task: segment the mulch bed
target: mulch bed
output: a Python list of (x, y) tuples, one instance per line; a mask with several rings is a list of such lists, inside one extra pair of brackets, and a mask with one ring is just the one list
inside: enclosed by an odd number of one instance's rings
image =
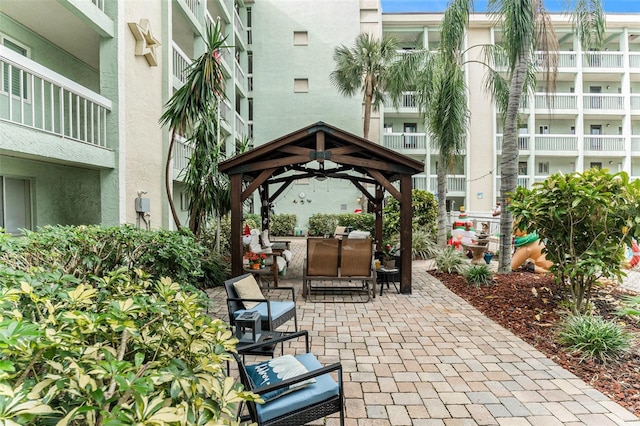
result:
[[(557, 342), (555, 325), (567, 312), (561, 303), (564, 299), (563, 290), (556, 284), (551, 276), (542, 276), (527, 272), (516, 272), (506, 275), (494, 274), (495, 285), (490, 286), (476, 287), (467, 283), (464, 277), (459, 275), (429, 272), (455, 293), (466, 300), (485, 315), (509, 330), (536, 348), (559, 365), (571, 372), (635, 414), (640, 417), (640, 350), (637, 345), (634, 351), (620, 361), (603, 364), (593, 360), (581, 360), (581, 355), (567, 353)], [(640, 343), (640, 321), (630, 317), (622, 318), (615, 315), (615, 311), (624, 295), (630, 294), (614, 284), (608, 284), (594, 291), (592, 298), (598, 314), (605, 318), (624, 322), (628, 330), (637, 334)]]

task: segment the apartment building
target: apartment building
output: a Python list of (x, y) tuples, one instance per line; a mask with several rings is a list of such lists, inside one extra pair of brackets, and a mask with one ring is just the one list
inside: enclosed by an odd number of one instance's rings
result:
[[(440, 14), (383, 14), (377, 0), (238, 0), (2, 0), (0, 7), (0, 224), (10, 232), (53, 224), (133, 223), (142, 226), (173, 228), (165, 192), (165, 164), (170, 134), (158, 124), (166, 103), (184, 81), (184, 71), (203, 51), (207, 24), (219, 21), (229, 45), (219, 53), (225, 77), (225, 97), (220, 104), (220, 127), (227, 153), (232, 154), (238, 142), (249, 136), (257, 146), (320, 120), (361, 136), (362, 128), (361, 98), (343, 98), (329, 80), (336, 45), (352, 45), (358, 32), (391, 33), (402, 41), (404, 49), (414, 48), (416, 42), (429, 49), (438, 47)], [(565, 17), (554, 17), (561, 42), (558, 87), (551, 101), (544, 96), (545, 88), (540, 85), (523, 106), (520, 142), (520, 184), (529, 185), (556, 171), (581, 170), (593, 166), (626, 171), (634, 178), (640, 178), (640, 25), (635, 15), (609, 15), (605, 50), (598, 52), (582, 52)], [(452, 209), (466, 204), (468, 211), (489, 211), (499, 190), (502, 123), (488, 97), (482, 90), (483, 69), (468, 65), (471, 119), (466, 150), (447, 180)], [(435, 165), (439, 159), (426, 134), (411, 93), (406, 93), (400, 110), (386, 105), (373, 115), (371, 140), (425, 162), (425, 172), (414, 177), (414, 187), (435, 192)], [(360, 191), (349, 185), (329, 179), (301, 181), (289, 187), (273, 206), (275, 213), (296, 213), (301, 227), (312, 213), (351, 212), (365, 207)], [(181, 175), (192, 149), (182, 138), (177, 145), (169, 170), (169, 180), (181, 219), (186, 219), (187, 201), (182, 190)], [(502, 37), (485, 15), (474, 15), (466, 44), (499, 43)]]
[[(184, 80), (184, 72), (191, 61), (203, 52), (207, 24), (218, 19), (230, 45), (220, 53), (225, 77), (225, 98), (220, 107), (221, 134), (230, 153), (237, 142), (247, 135), (248, 102), (246, 9), (241, 0), (187, 0), (165, 1), (61, 0), (5, 0), (0, 5), (0, 55), (2, 79), (0, 94), (0, 225), (15, 234), (20, 228), (34, 229), (49, 224), (137, 223), (141, 226), (171, 227), (164, 182), (169, 132), (158, 124), (165, 104)], [(176, 205), (186, 219), (186, 200), (181, 192), (180, 173), (189, 157), (191, 148), (182, 140), (177, 147), (169, 173)]]
[[(593, 167), (607, 168), (613, 172), (625, 171), (634, 179), (640, 178), (640, 23), (637, 15), (608, 14), (604, 47), (599, 52), (583, 51), (573, 32), (568, 16), (558, 14), (553, 16), (554, 27), (559, 40), (558, 74), (555, 92), (549, 97), (541, 74), (537, 86), (522, 103), (519, 143), (518, 185), (528, 187), (553, 173), (580, 171)], [(465, 66), (469, 93), (470, 122), (467, 145), (447, 179), (449, 208), (456, 210), (462, 205), (474, 212), (490, 211), (499, 194), (503, 122), (483, 88), (485, 69), (476, 62)], [(399, 110), (385, 105), (381, 142), (386, 146), (425, 162), (425, 173), (414, 177), (414, 187), (436, 192), (436, 167), (439, 152), (430, 143), (419, 116), (413, 92), (406, 92)], [(439, 26), (442, 14), (383, 14), (383, 31), (399, 39), (404, 49), (422, 48), (437, 49), (440, 41)], [(502, 43), (502, 33), (493, 24), (491, 18), (483, 14), (475, 14), (471, 18), (465, 46), (470, 49), (466, 59), (479, 60), (480, 49), (471, 46)], [(542, 53), (537, 53), (538, 60), (542, 63)]]

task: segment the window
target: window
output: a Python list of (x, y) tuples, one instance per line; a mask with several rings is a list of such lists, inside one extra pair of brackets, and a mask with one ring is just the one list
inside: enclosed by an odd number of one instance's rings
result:
[(185, 192), (180, 192), (180, 210), (183, 211), (188, 211), (189, 207), (190, 201), (188, 194)]
[(527, 175), (527, 162), (519, 162), (518, 165), (518, 174), (521, 175)]
[(294, 92), (297, 93), (305, 93), (309, 92), (309, 86), (308, 79), (294, 79)]
[[(28, 97), (28, 89), (27, 74), (18, 68), (7, 63), (4, 63), (2, 67), (2, 88), (3, 92), (7, 93), (11, 90), (12, 95), (18, 97), (22, 94), (22, 98), (27, 99)], [(2, 43), (6, 48), (26, 57), (28, 56), (28, 52), (27, 48), (20, 45), (18, 43), (3, 37), (2, 39)]]
[(306, 31), (294, 31), (293, 36), (293, 42), (294, 46), (304, 46), (308, 45), (308, 32)]
[(21, 229), (32, 229), (31, 194), (31, 181), (27, 179), (17, 178), (12, 178), (0, 176), (0, 227), (5, 228), (6, 232), (12, 234), (19, 234)]
[(590, 162), (590, 168), (593, 168), (602, 169), (602, 162)]
[(390, 124), (384, 124), (384, 133), (393, 133), (393, 126)]
[(538, 174), (541, 175), (548, 175), (549, 173), (549, 162), (539, 162), (538, 165)]
[(549, 134), (549, 127), (546, 125), (541, 125), (543, 126), (539, 126), (539, 134)]

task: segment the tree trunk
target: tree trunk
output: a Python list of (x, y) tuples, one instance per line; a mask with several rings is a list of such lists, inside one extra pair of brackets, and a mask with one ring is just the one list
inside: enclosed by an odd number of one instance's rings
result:
[(363, 139), (369, 139), (370, 124), (372, 104), (373, 100), (373, 90), (372, 86), (371, 77), (367, 76), (365, 79), (364, 93), (365, 91), (364, 100), (364, 108), (363, 131)]
[(529, 58), (529, 52), (525, 51), (517, 60), (510, 86), (508, 104), (504, 126), (501, 165), (500, 198), (502, 205), (500, 219), (500, 240), (499, 273), (511, 273), (513, 216), (509, 209), (510, 199), (509, 194), (515, 191), (517, 186), (517, 179), (519, 155), (518, 134), (518, 121), (520, 102), (526, 77)]
[(437, 185), (438, 207), (437, 230), (437, 243), (438, 247), (445, 248), (446, 246), (447, 228), (446, 205), (446, 179), (447, 169), (441, 157), (437, 167)]
[(172, 216), (177, 229), (181, 228), (181, 223), (178, 217), (175, 207), (172, 194), (172, 184), (170, 174), (171, 161), (173, 150), (175, 143), (175, 130), (172, 130), (170, 143), (168, 149), (167, 157), (165, 167), (165, 187)]

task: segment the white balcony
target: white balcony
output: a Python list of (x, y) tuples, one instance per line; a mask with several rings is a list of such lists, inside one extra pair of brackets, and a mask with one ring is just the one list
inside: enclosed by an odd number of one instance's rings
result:
[(235, 125), (236, 135), (238, 139), (243, 139), (246, 135), (246, 125), (244, 120), (236, 111), (235, 116)]
[(631, 152), (634, 154), (640, 155), (640, 137), (637, 136), (633, 136), (631, 142)]
[(640, 114), (640, 95), (631, 95), (630, 98), (630, 104), (631, 112), (635, 114)]
[(239, 15), (237, 9), (236, 11), (234, 7), (234, 29), (236, 33), (236, 36), (241, 43), (243, 44), (241, 45), (246, 45), (246, 32), (245, 27)]
[(610, 113), (623, 113), (624, 96), (616, 94), (583, 94), (583, 107), (585, 112)]
[(561, 110), (570, 110), (574, 111), (577, 110), (577, 95), (569, 93), (558, 93), (547, 95), (543, 93), (535, 93), (535, 106), (536, 110), (544, 110), (542, 112), (547, 112), (550, 110), (556, 111)]
[[(466, 176), (456, 175), (447, 175), (446, 186), (447, 184), (447, 191), (449, 195), (465, 195), (467, 185)], [(437, 194), (437, 175), (430, 175), (429, 184), (429, 191)]]
[(105, 11), (105, 0), (91, 0), (91, 2), (103, 12)]
[(584, 68), (599, 69), (623, 69), (623, 53), (619, 52), (586, 52), (582, 54), (582, 64)]
[(394, 107), (393, 103), (386, 93), (385, 95), (384, 102), (385, 113), (418, 113), (418, 107), (417, 100), (415, 92), (403, 92), (397, 109)]
[(110, 100), (51, 70), (23, 56), (0, 45), (0, 69), (4, 75), (0, 89), (0, 119), (6, 121), (100, 147), (108, 147), (106, 127), (107, 115), (113, 107)]
[(408, 150), (413, 152), (417, 150), (426, 153), (427, 145), (427, 137), (425, 133), (385, 133), (383, 136), (383, 146), (387, 148), (402, 152)]
[(578, 149), (578, 137), (574, 135), (558, 135), (540, 134), (535, 136), (535, 146), (536, 152), (544, 151), (548, 151), (556, 153), (565, 152), (575, 155)]
[(595, 135), (585, 135), (584, 138), (583, 148), (586, 154), (592, 154), (597, 153), (598, 155), (611, 154), (624, 155), (625, 151), (624, 142), (624, 138), (619, 136)]
[[(530, 150), (530, 139), (529, 135), (519, 135), (518, 138), (518, 147), (520, 151), (525, 151)], [(503, 143), (503, 134), (496, 134), (496, 147), (497, 151), (502, 151)]]
[[(528, 176), (524, 176), (520, 175), (517, 179), (517, 186), (521, 187), (530, 188), (531, 182), (531, 178)], [(496, 176), (497, 189), (501, 187), (501, 176)], [(535, 178), (534, 181), (539, 181), (538, 178)], [(544, 179), (540, 179), (542, 180), (546, 179), (546, 176)]]
[(188, 165), (191, 157), (193, 155), (194, 149), (191, 143), (188, 143), (183, 137), (176, 136), (176, 142), (174, 146), (173, 161), (173, 165), (174, 169), (181, 171), (185, 169)]
[(182, 0), (187, 7), (188, 10), (192, 13), (195, 18), (196, 22), (200, 22), (201, 16), (199, 4), (202, 2), (199, 0)]
[(192, 62), (192, 61), (180, 48), (176, 43), (173, 43), (173, 68), (174, 88), (178, 88), (186, 83), (186, 78), (187, 72)]
[(631, 69), (635, 68), (637, 70), (635, 71), (640, 71), (640, 53), (636, 52), (632, 52), (634, 53), (629, 53), (629, 65)]
[(242, 91), (246, 91), (246, 81), (244, 72), (239, 64), (236, 61), (235, 66), (235, 72), (236, 84), (240, 87)]
[[(558, 68), (575, 68), (577, 65), (576, 56), (576, 52), (557, 52), (557, 62)], [(537, 64), (539, 72), (544, 65), (546, 53), (540, 51), (535, 53), (535, 58)]]

